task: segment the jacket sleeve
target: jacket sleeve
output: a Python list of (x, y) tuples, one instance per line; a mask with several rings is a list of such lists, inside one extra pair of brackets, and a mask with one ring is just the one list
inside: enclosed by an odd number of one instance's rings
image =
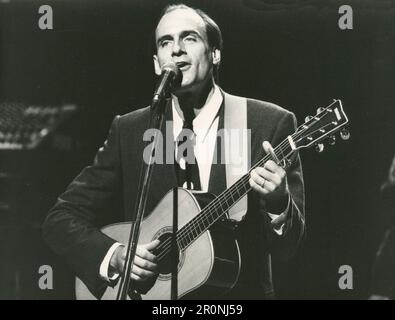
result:
[[(264, 233), (267, 235), (272, 255), (284, 259), (288, 259), (294, 255), (305, 234), (305, 215), (304, 210), (305, 204), (304, 185), (301, 161), (298, 153), (293, 155), (291, 166), (287, 170), (287, 179), (290, 197), (289, 200), (290, 202), (286, 211), (278, 218), (274, 220), (270, 219), (266, 212), (262, 212), (264, 219)], [(293, 113), (287, 111), (279, 122), (271, 143), (275, 147), (289, 135), (293, 134), (296, 129), (296, 119)], [(283, 231), (281, 235), (275, 232), (273, 228), (278, 227), (273, 223), (284, 224)], [(262, 205), (260, 210), (266, 211)]]
[(91, 292), (97, 296), (104, 292), (106, 284), (99, 276), (100, 264), (108, 251), (115, 241), (102, 233), (97, 227), (101, 218), (101, 214), (118, 190), (121, 181), (120, 174), (119, 128), (118, 128), (119, 116), (113, 120), (108, 137), (104, 144), (98, 151), (92, 165), (85, 168), (74, 180), (63, 194), (59, 196), (56, 203), (49, 213), (42, 226), (43, 236), (48, 245), (58, 254), (64, 257), (78, 277), (84, 282)]

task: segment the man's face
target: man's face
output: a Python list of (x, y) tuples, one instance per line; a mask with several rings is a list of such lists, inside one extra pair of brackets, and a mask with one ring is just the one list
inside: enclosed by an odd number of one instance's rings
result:
[(182, 72), (183, 78), (181, 86), (181, 90), (190, 90), (200, 84), (202, 84), (211, 79), (213, 68), (213, 54), (209, 47), (204, 21), (199, 15), (192, 10), (184, 9), (177, 9), (163, 16), (157, 27), (155, 37), (157, 49), (157, 53), (154, 58), (155, 71), (157, 75), (161, 75), (161, 66), (170, 61), (175, 62)]

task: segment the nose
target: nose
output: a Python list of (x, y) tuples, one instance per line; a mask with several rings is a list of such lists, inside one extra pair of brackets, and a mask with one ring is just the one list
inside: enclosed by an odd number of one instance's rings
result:
[(179, 56), (185, 53), (185, 51), (184, 44), (182, 40), (178, 41), (174, 41), (172, 49), (172, 55), (175, 56)]

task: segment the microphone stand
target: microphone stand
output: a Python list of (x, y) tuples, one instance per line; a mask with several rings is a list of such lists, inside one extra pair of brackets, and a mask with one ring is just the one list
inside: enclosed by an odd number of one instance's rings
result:
[(179, 250), (177, 242), (178, 220), (178, 187), (174, 187), (173, 190), (173, 229), (171, 243), (172, 270), (171, 272), (172, 276), (171, 281), (171, 300), (178, 300), (178, 275), (177, 277), (178, 270), (178, 266), (179, 258), (178, 254)]
[(166, 99), (170, 95), (163, 96), (155, 95), (152, 101), (151, 108), (151, 117), (149, 127), (154, 129), (154, 138), (151, 149), (150, 156), (148, 163), (145, 166), (144, 159), (142, 161), (142, 168), (140, 176), (139, 187), (136, 205), (136, 219), (132, 226), (132, 229), (129, 238), (125, 262), (116, 299), (119, 300), (125, 300), (129, 291), (132, 291), (135, 296), (139, 295), (134, 288), (129, 289), (130, 283), (130, 278), (131, 270), (133, 265), (138, 242), (141, 222), (143, 218), (146, 206), (148, 192), (152, 175), (153, 163), (153, 155), (157, 146), (158, 140), (158, 134), (162, 125), (163, 121), (166, 104)]

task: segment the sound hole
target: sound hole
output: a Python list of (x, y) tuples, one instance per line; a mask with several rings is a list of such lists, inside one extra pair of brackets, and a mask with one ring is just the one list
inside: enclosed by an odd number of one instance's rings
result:
[[(174, 254), (171, 250), (172, 232), (167, 232), (162, 234), (157, 238), (162, 242), (158, 249), (154, 250), (153, 253), (158, 257), (159, 261), (158, 268), (159, 266), (159, 274), (160, 274), (159, 278), (167, 278), (171, 276), (174, 258)], [(180, 268), (181, 262), (183, 254), (180, 258), (180, 253), (178, 249), (176, 253), (177, 254), (176, 259), (179, 261), (178, 266), (178, 271)]]

